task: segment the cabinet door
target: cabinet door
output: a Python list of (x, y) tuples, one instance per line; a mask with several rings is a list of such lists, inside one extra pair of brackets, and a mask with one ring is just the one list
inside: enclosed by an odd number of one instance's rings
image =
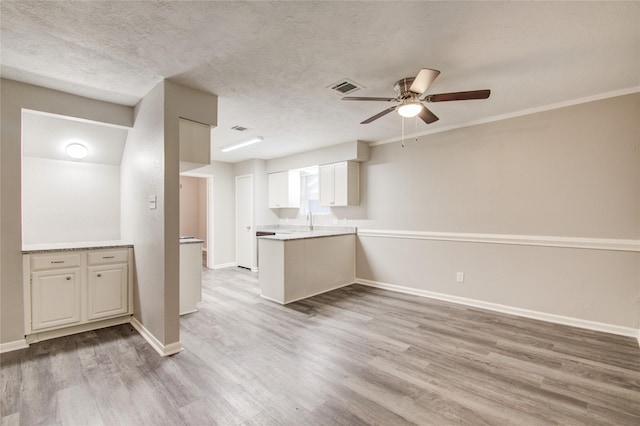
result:
[(126, 314), (128, 310), (128, 279), (127, 281), (128, 270), (126, 264), (114, 264), (116, 265), (89, 267), (87, 297), (88, 295), (88, 320), (94, 320), (117, 315)]
[(36, 330), (69, 325), (80, 322), (81, 318), (81, 277), (79, 268), (72, 269), (36, 272), (32, 273), (31, 297), (32, 329)]
[(277, 173), (272, 173), (268, 175), (269, 193), (269, 208), (275, 208), (286, 207), (288, 200), (288, 172), (279, 172)]
[(321, 206), (333, 206), (335, 202), (334, 195), (334, 166), (330, 164), (328, 165), (323, 165), (319, 167), (319, 200)]
[(346, 162), (334, 164), (334, 202), (333, 206), (348, 206), (348, 191), (349, 187), (348, 176), (348, 166)]
[(269, 188), (269, 208), (300, 208), (300, 172), (297, 170), (289, 170), (291, 171), (286, 171), (268, 174)]

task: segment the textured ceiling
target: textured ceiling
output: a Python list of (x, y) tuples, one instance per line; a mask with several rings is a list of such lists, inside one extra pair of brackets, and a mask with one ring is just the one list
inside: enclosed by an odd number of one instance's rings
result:
[[(429, 126), (407, 120), (406, 133), (421, 133), (612, 92), (638, 90), (640, 78), (640, 2), (202, 2), (70, 2), (1, 1), (1, 76), (95, 98), (132, 105), (164, 78), (219, 95), (219, 127), (213, 130), (213, 158), (224, 161), (237, 161), (249, 158), (270, 158), (352, 140), (381, 141), (400, 137), (402, 120), (392, 113), (367, 126), (358, 123), (390, 105), (376, 102), (344, 102), (326, 87), (346, 77), (366, 87), (354, 96), (394, 96), (393, 85), (399, 78), (415, 76), (422, 66), (443, 71), (428, 91), (432, 93), (490, 88), (493, 92), (489, 100), (430, 104), (430, 108), (441, 120)], [(225, 155), (217, 148), (252, 135), (262, 135), (266, 142)], [(250, 128), (245, 132), (230, 130), (235, 124)]]

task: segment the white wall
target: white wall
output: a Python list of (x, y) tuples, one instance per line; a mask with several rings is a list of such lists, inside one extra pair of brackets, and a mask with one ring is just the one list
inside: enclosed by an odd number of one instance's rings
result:
[(120, 166), (80, 162), (55, 160), (33, 157), (23, 157), (22, 190), (23, 244), (64, 242), (120, 240)]
[[(549, 316), (569, 317), (586, 323), (595, 322), (600, 329), (627, 335), (640, 328), (640, 252), (640, 93), (429, 135), (407, 143), (406, 149), (395, 143), (371, 147), (371, 160), (361, 165), (361, 204), (345, 212), (360, 229), (357, 257), (357, 276), (364, 282), (376, 285), (395, 285), (418, 293), (448, 296), (513, 308)], [(465, 283), (455, 283), (456, 272), (465, 272)]]

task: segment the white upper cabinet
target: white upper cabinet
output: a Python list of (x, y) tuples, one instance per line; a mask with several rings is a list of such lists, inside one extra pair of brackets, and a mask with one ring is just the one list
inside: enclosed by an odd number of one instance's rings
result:
[(319, 172), (320, 186), (320, 206), (326, 206), (333, 207), (353, 205), (358, 205), (359, 201), (359, 163), (350, 161), (324, 165), (320, 166)]
[(269, 208), (300, 208), (300, 170), (292, 170), (275, 173), (270, 173), (268, 176), (269, 188)]

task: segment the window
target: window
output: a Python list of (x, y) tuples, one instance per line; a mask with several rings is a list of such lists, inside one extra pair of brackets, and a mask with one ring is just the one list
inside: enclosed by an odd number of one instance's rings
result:
[(301, 195), (300, 214), (305, 215), (310, 212), (313, 214), (330, 214), (330, 208), (326, 206), (320, 206), (319, 197), (319, 166), (313, 166), (301, 170), (300, 176), (301, 182)]

